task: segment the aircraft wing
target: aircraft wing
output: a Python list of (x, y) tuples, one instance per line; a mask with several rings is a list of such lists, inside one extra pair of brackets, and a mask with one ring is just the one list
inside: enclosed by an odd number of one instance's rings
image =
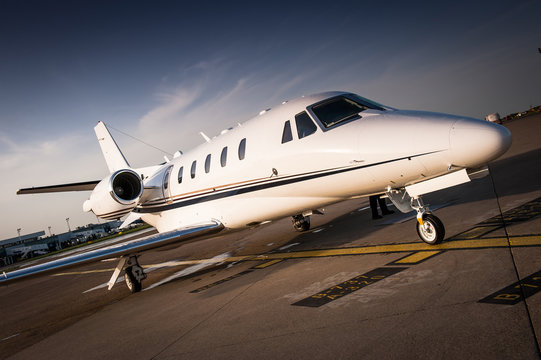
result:
[(144, 237), (116, 244), (51, 261), (6, 273), (0, 274), (0, 284), (11, 282), (36, 275), (54, 272), (63, 269), (119, 256), (135, 254), (148, 250), (165, 246), (220, 232), (224, 227), (222, 223), (214, 220), (207, 222), (188, 226), (172, 231)]
[(88, 191), (93, 190), (100, 181), (99, 180), (95, 181), (91, 181), (74, 183), (55, 185), (37, 187), (25, 188), (21, 189), (17, 191), (17, 195), (25, 194), (44, 193), (58, 192), (73, 191)]

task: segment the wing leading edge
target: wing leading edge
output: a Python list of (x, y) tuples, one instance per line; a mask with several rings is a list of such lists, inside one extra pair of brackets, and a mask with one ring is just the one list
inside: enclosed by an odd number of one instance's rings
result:
[(168, 232), (149, 236), (78, 254), (22, 269), (0, 274), (0, 284), (12, 282), (33, 276), (52, 272), (88, 263), (95, 262), (108, 258), (139, 253), (144, 251), (161, 247), (203, 236), (213, 235), (221, 231), (224, 227), (222, 223), (214, 220), (204, 223), (196, 224)]

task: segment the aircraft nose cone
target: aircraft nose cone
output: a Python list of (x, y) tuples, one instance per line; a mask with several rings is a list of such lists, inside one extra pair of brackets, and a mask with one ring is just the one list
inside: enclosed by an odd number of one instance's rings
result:
[(487, 163), (500, 156), (508, 150), (512, 141), (511, 133), (503, 126), (486, 121), (473, 119), (462, 119), (455, 122), (451, 128), (449, 137), (450, 143), (451, 161), (453, 165), (464, 167), (476, 167)]

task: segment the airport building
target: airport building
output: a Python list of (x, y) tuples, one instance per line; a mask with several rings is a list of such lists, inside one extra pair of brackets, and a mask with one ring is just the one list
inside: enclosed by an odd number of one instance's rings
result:
[(0, 267), (12, 264), (18, 261), (27, 259), (39, 255), (69, 247), (102, 237), (116, 231), (121, 224), (119, 221), (112, 221), (101, 224), (90, 224), (83, 227), (79, 227), (73, 231), (59, 234), (55, 234), (45, 237), (45, 232), (43, 231), (22, 235), (8, 239), (0, 240)]

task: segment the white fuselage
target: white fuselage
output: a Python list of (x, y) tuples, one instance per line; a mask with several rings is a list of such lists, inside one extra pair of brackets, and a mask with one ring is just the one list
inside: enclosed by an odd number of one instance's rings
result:
[[(332, 92), (305, 97), (280, 105), (232, 129), (163, 165), (152, 175), (143, 172), (145, 188), (140, 203), (134, 211), (140, 214), (142, 219), (162, 232), (211, 219), (218, 220), (228, 229), (237, 229), (288, 216), (299, 214), (350, 198), (384, 192), (391, 188), (395, 189), (464, 168), (477, 167), (495, 158), (507, 149), (505, 129), (485, 121), (442, 114), (398, 110), (390, 108), (365, 110), (360, 113), (360, 117), (326, 128), (314, 112), (311, 105), (346, 93)], [(305, 110), (317, 127), (310, 135), (300, 138), (294, 116)], [(293, 139), (282, 144), (285, 124), (289, 120)], [(245, 143), (244, 156), (238, 154), (241, 143)], [(222, 153), (227, 146), (227, 156), (222, 167)], [(196, 161), (194, 176), (190, 173)], [(182, 178), (179, 182), (179, 172), (182, 167)]]

